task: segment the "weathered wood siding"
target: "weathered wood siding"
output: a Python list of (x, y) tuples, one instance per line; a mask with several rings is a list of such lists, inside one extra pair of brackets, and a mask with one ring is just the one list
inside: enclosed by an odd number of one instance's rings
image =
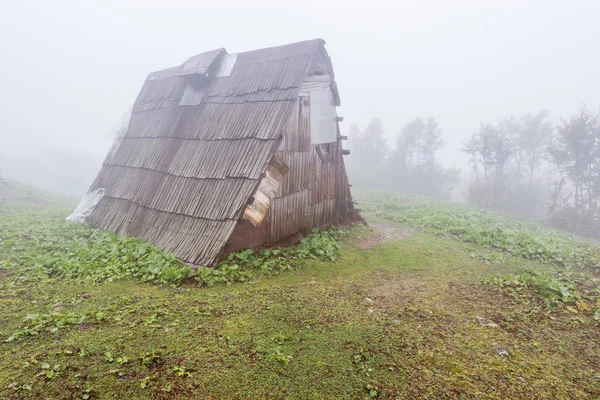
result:
[(339, 137), (336, 142), (318, 145), (311, 145), (310, 122), (310, 102), (308, 97), (300, 97), (286, 125), (283, 137), (276, 155), (280, 159), (286, 164), (289, 170), (284, 176), (263, 221), (255, 227), (243, 220), (237, 224), (226, 251), (228, 252), (250, 247), (254, 248), (274, 244), (292, 238), (298, 233), (308, 233), (314, 228), (326, 229), (345, 220), (348, 214), (349, 187), (342, 154), (342, 143)]
[(264, 177), (261, 181), (254, 195), (253, 201), (246, 208), (243, 214), (242, 218), (248, 221), (254, 226), (258, 226), (265, 218), (271, 206), (272, 201), (276, 195), (282, 181), (283, 177), (289, 170), (287, 166), (277, 154), (271, 158)]

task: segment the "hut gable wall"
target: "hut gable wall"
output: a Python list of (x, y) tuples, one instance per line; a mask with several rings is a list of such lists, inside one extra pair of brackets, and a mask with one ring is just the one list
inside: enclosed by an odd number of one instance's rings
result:
[[(144, 239), (192, 264), (211, 265), (228, 251), (265, 246), (308, 232), (313, 228), (326, 228), (346, 218), (349, 194), (334, 106), (341, 104), (331, 65), (321, 38), (282, 46), (232, 54), (221, 48), (194, 56), (180, 65), (152, 73), (148, 76), (133, 106), (128, 126), (115, 142), (90, 190), (105, 189), (105, 195), (88, 219), (93, 226)], [(321, 91), (318, 96), (310, 96), (316, 86)]]
[(226, 251), (234, 251), (244, 248), (254, 248), (272, 245), (282, 242), (296, 240), (299, 235), (311, 232), (313, 228), (326, 229), (347, 219), (348, 215), (348, 201), (351, 197), (343, 159), (341, 138), (338, 132), (333, 142), (313, 144), (311, 140), (311, 99), (309, 91), (302, 88), (285, 127), (283, 137), (276, 154), (284, 162), (288, 169), (282, 180), (263, 221), (259, 226), (252, 226), (245, 220), (238, 222)]
[[(192, 57), (179, 66), (151, 73), (147, 78), (134, 104), (127, 129), (104, 161), (103, 166), (90, 190), (105, 188), (105, 195), (89, 218), (92, 226), (145, 239), (192, 264), (209, 265), (215, 262), (229, 240), (237, 224), (260, 185), (279, 144), (290, 115), (295, 109), (300, 85), (313, 69), (315, 58), (319, 58), (323, 41), (318, 39), (230, 55), (222, 48)], [(277, 192), (283, 174), (265, 189), (262, 207), (264, 213), (270, 206), (269, 201)]]

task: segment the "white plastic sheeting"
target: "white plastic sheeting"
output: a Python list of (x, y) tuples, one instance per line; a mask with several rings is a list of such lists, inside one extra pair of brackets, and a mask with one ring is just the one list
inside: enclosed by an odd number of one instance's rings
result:
[(318, 144), (335, 142), (337, 137), (336, 116), (336, 109), (335, 109), (333, 96), (330, 90), (324, 91), (317, 90), (311, 91), (310, 98), (310, 112), (311, 140), (312, 144)]
[(185, 89), (184, 93), (180, 101), (179, 105), (183, 106), (196, 105), (200, 104), (206, 92), (206, 87), (202, 87), (198, 89), (195, 89), (195, 86), (191, 84), (188, 84)]
[(319, 91), (331, 90), (330, 87), (331, 83), (331, 79), (329, 75), (314, 75), (316, 76), (311, 76), (305, 79), (302, 83), (299, 89), (301, 95), (310, 95), (310, 92), (314, 90), (321, 90)]
[(337, 139), (337, 113), (333, 96), (330, 85), (330, 76), (326, 75), (308, 77), (302, 84), (300, 88), (300, 94), (310, 95), (310, 112), (311, 144), (319, 144), (335, 142)]
[(83, 197), (79, 204), (76, 208), (73, 213), (66, 218), (66, 221), (85, 222), (95, 208), (104, 196), (105, 192), (105, 188), (100, 188), (96, 190), (83, 196)]
[(237, 61), (237, 58), (238, 54), (236, 53), (232, 53), (224, 56), (223, 60), (217, 72), (216, 73), (216, 77), (218, 78), (222, 77), (226, 77), (230, 75)]

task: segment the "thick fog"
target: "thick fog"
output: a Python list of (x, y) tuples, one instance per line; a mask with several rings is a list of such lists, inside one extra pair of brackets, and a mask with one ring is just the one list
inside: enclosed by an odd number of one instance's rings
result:
[(435, 117), (447, 146), (440, 150), (440, 161), (446, 166), (460, 166), (464, 183), (469, 176), (468, 156), (459, 150), (470, 135), (479, 129), (481, 122), (495, 123), (508, 115), (521, 115), (547, 109), (553, 122), (576, 113), (582, 103), (595, 112), (600, 106), (600, 56), (598, 52), (600, 1), (454, 1), (384, 2), (312, 1), (299, 3), (248, 1), (199, 2), (195, 1), (117, 1), (85, 2), (78, 0), (4, 2), (0, 16), (0, 82), (2, 89), (0, 109), (0, 163), (3, 175), (73, 195), (84, 193), (111, 143), (110, 130), (131, 105), (149, 72), (179, 64), (194, 54), (221, 47), (237, 52), (319, 37), (325, 39), (334, 66), (342, 100), (339, 114), (345, 118), (341, 129), (346, 132), (353, 123), (364, 129), (372, 118), (381, 118), (388, 143), (392, 146), (402, 127), (416, 117)]

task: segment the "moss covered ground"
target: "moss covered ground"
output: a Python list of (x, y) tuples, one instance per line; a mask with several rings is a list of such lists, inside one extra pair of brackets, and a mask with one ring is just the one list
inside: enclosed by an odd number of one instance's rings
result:
[[(71, 204), (25, 200), (4, 195), (0, 217), (12, 222), (0, 224), (0, 258), (12, 260), (0, 272), (0, 399), (178, 399), (183, 398), (378, 399), (595, 399), (600, 398), (600, 325), (596, 319), (598, 290), (597, 267), (593, 262), (595, 248), (589, 248), (581, 265), (564, 265), (552, 259), (532, 257), (487, 243), (474, 243), (455, 233), (430, 229), (403, 216), (402, 206), (391, 207), (385, 195), (370, 193), (362, 196), (372, 228), (354, 227), (343, 240), (336, 261), (309, 260), (300, 267), (245, 282), (204, 287), (190, 280), (178, 285), (160, 285), (128, 279), (95, 283), (58, 276), (32, 277), (11, 251), (23, 251), (21, 246), (36, 224), (54, 224), (68, 214)], [(447, 210), (445, 203), (413, 200), (425, 215)], [(387, 234), (392, 229), (411, 233), (396, 236)]]

